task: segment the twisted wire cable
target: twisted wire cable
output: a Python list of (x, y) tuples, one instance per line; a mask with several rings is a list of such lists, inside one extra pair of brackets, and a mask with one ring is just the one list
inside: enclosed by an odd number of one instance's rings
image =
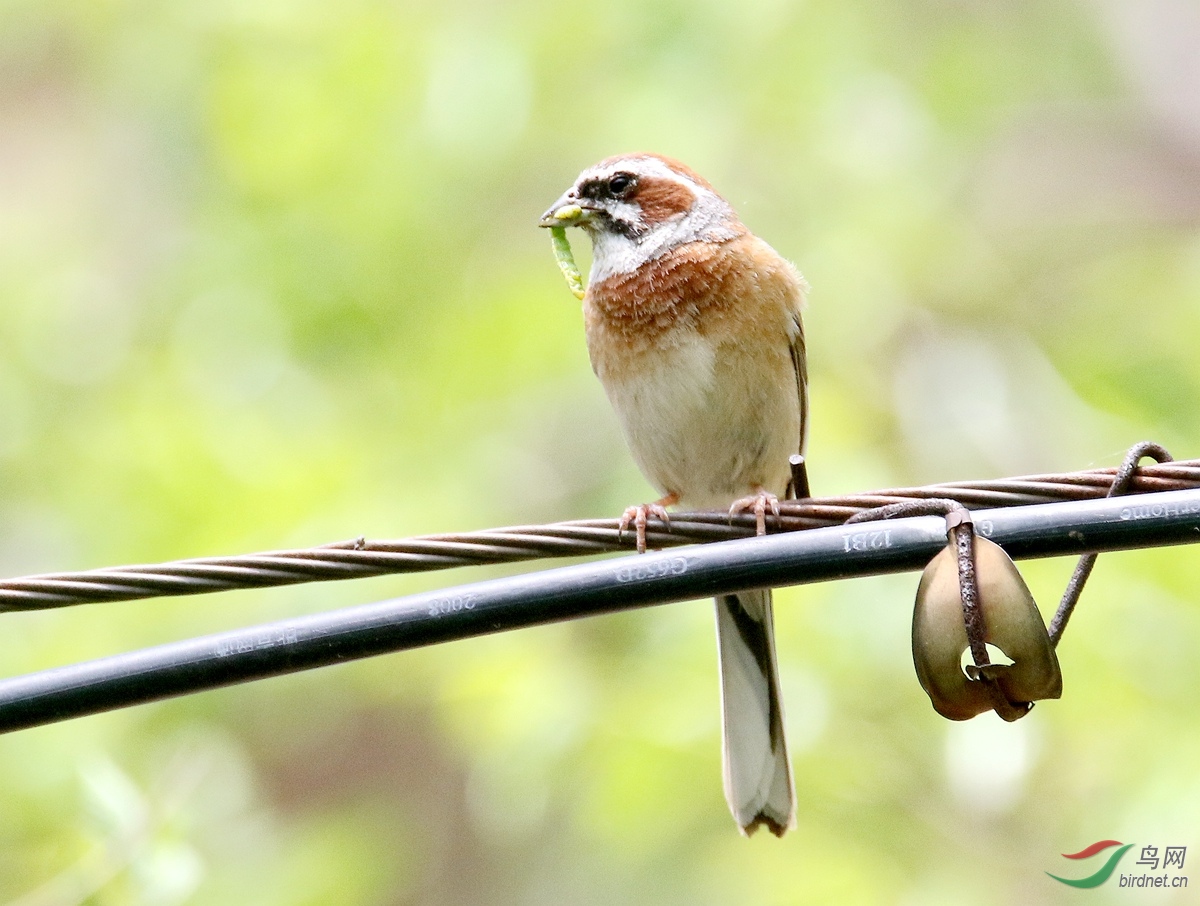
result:
[[(36, 610), (80, 604), (264, 587), (491, 564), (632, 550), (635, 542), (632, 532), (619, 533), (617, 519), (595, 519), (378, 541), (355, 539), (309, 548), (30, 576), (0, 581), (0, 611)], [(767, 519), (768, 532), (786, 532), (838, 525), (860, 512), (896, 503), (942, 498), (954, 500), (971, 509), (1005, 507), (1102, 498), (1109, 494), (1117, 470), (1109, 468), (978, 481), (953, 482), (848, 495), (780, 501), (780, 516)], [(660, 548), (749, 537), (756, 533), (753, 514), (730, 515), (720, 511), (674, 513), (668, 526), (654, 520), (647, 529), (647, 545)], [(1200, 460), (1187, 460), (1140, 467), (1125, 493), (1135, 494), (1200, 488)]]

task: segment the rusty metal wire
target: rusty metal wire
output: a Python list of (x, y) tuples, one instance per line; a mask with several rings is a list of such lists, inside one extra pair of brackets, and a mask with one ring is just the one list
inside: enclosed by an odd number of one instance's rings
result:
[[(0, 581), (0, 611), (36, 610), (86, 603), (193, 594), (444, 569), (461, 566), (501, 563), (632, 550), (635, 542), (631, 531), (619, 536), (617, 518), (492, 529), (468, 533), (440, 534), (393, 541), (351, 540), (310, 548), (31, 576)], [(1117, 470), (1112, 468), (882, 490), (859, 494), (780, 502), (780, 517), (767, 519), (769, 532), (792, 531), (839, 525), (859, 512), (895, 503), (945, 497), (971, 508), (1002, 507), (1102, 498), (1109, 493)], [(732, 517), (722, 512), (673, 513), (669, 527), (654, 521), (646, 531), (649, 547), (660, 548), (748, 537), (756, 533), (753, 514)], [(1140, 467), (1126, 494), (1200, 488), (1200, 459)]]

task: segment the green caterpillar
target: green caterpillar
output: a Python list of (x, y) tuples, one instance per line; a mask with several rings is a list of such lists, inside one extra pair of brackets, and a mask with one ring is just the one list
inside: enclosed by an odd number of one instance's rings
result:
[(565, 228), (561, 226), (555, 226), (550, 228), (553, 249), (557, 263), (567, 282), (569, 288), (576, 298), (583, 300), (585, 293), (582, 277), (575, 262), (569, 242), (566, 236)]

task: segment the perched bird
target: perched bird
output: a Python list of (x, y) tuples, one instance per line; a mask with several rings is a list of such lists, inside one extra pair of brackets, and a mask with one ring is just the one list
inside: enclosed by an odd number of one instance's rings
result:
[[(634, 459), (662, 499), (625, 510), (621, 526), (634, 525), (643, 550), (648, 516), (669, 522), (666, 506), (754, 511), (761, 535), (768, 510), (778, 514), (778, 498), (789, 492), (790, 455), (805, 451), (808, 407), (805, 346), (800, 314), (808, 286), (796, 268), (748, 230), (708, 182), (679, 162), (653, 153), (611, 157), (587, 169), (541, 218), (542, 227), (582, 227), (593, 243), (593, 261), (583, 305), (590, 361), (615, 410)], [(786, 750), (769, 588), (720, 596), (715, 602), (722, 695), (724, 788), (734, 818), (747, 836), (762, 824), (779, 837), (795, 822), (793, 780)]]

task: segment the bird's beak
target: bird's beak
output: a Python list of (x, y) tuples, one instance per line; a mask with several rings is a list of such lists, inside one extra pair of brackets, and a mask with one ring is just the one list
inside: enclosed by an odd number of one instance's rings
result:
[(589, 210), (580, 204), (578, 197), (569, 191), (562, 196), (543, 214), (539, 222), (540, 227), (560, 227), (579, 226), (588, 218)]

